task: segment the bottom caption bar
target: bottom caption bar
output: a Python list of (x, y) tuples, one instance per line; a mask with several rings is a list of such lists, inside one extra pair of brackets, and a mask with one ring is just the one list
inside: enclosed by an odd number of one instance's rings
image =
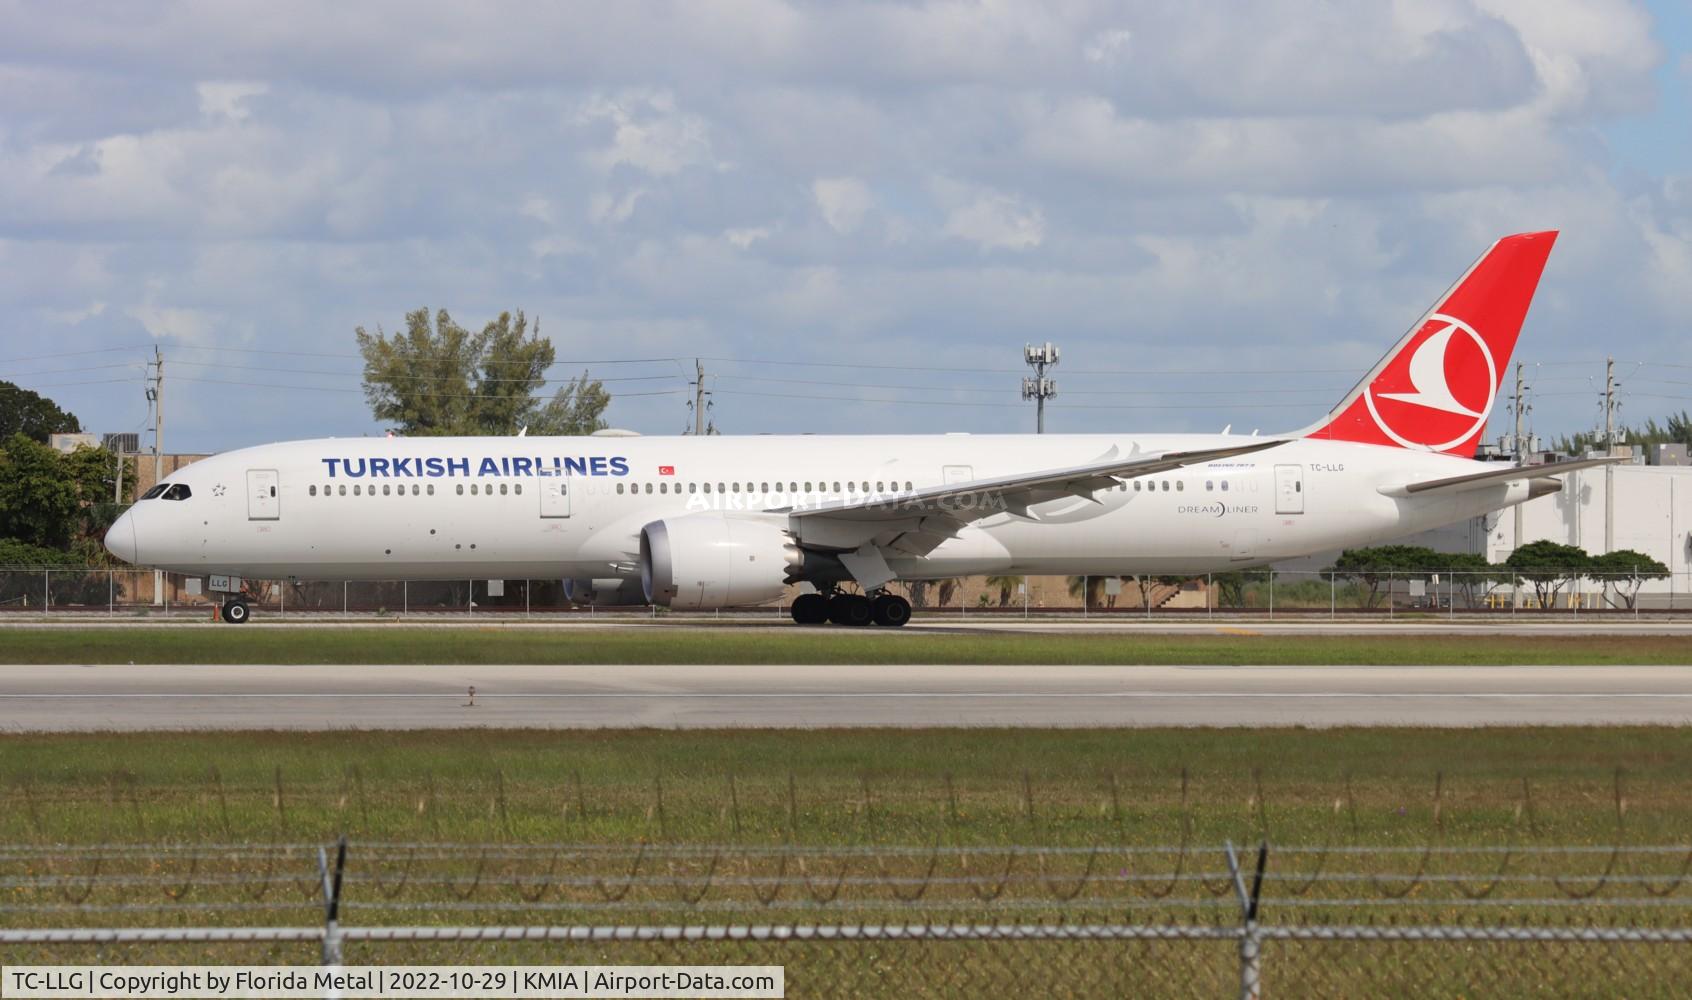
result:
[(784, 966), (772, 966), (88, 966), (10, 966), (0, 969), (0, 998), (27, 998), (320, 998), (330, 994), (349, 1000), (383, 997), (645, 998), (780, 998), (785, 996)]

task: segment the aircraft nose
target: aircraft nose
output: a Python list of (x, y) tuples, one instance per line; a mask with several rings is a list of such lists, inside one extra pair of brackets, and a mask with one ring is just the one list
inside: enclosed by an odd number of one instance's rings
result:
[(139, 563), (137, 539), (132, 511), (126, 511), (112, 524), (104, 538), (104, 544), (108, 551), (121, 560), (134, 564)]

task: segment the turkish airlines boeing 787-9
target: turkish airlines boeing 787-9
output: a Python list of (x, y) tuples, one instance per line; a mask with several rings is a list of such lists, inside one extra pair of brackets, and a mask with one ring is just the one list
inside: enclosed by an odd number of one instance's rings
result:
[[(301, 441), (236, 450), (184, 467), (150, 490), (111, 527), (105, 545), (128, 562), (204, 576), (330, 580), (563, 579), (572, 600), (603, 605), (657, 604), (684, 610), (767, 603), (801, 580), (816, 589), (792, 602), (792, 618), (801, 623), (904, 625), (909, 603), (887, 588), (892, 582), (983, 574), (1203, 574), (1388, 539), (1517, 504), (1561, 488), (1549, 471), (1475, 462), (1476, 450), (1556, 232), (1508, 236), (1494, 244), (1326, 417), (1306, 429), (1269, 438), (1181, 434), (485, 438), (366, 438)], [(237, 591), (224, 604), (225, 620), (245, 622), (249, 611)]]

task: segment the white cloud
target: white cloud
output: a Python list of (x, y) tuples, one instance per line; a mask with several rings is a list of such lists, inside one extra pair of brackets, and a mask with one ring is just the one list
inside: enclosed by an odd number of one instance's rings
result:
[(642, 188), (634, 188), (617, 197), (605, 192), (595, 193), (589, 200), (588, 213), (590, 220), (597, 224), (614, 224), (626, 222), (633, 214), (638, 201), (647, 192)]
[(855, 177), (816, 178), (811, 185), (812, 196), (826, 223), (837, 232), (845, 234), (855, 231), (874, 204), (873, 198), (866, 184)]
[(245, 121), (252, 112), (247, 104), (248, 99), (268, 93), (270, 88), (267, 83), (252, 81), (226, 81), (202, 81), (196, 86), (200, 112), (209, 117), (222, 117), (237, 121)]
[(963, 195), (948, 215), (943, 231), (947, 235), (975, 243), (983, 250), (1003, 249), (1020, 250), (1039, 246), (1045, 238), (1045, 219), (1038, 207), (1025, 204), (1021, 199), (990, 190), (977, 190)]
[(772, 228), (765, 226), (726, 229), (722, 235), (730, 244), (738, 249), (745, 250), (755, 243), (769, 238), (772, 232)]
[(125, 313), (141, 324), (148, 334), (156, 338), (192, 345), (207, 345), (219, 341), (218, 319), (204, 310), (191, 308), (167, 307), (143, 303), (126, 308)]
[(1083, 49), (1084, 58), (1091, 63), (1114, 63), (1125, 53), (1132, 39), (1132, 32), (1126, 29), (1108, 29), (1097, 33), (1088, 39)]
[(595, 96), (584, 104), (577, 119), (583, 122), (608, 121), (614, 126), (610, 145), (593, 151), (588, 156), (588, 160), (604, 172), (621, 165), (627, 165), (656, 177), (672, 176), (691, 166), (727, 167), (716, 161), (712, 153), (706, 120), (699, 116), (678, 111), (672, 94), (664, 91), (627, 93), (616, 97)]
[(42, 315), (50, 322), (61, 325), (78, 325), (86, 321), (104, 315), (106, 308), (106, 303), (102, 301), (95, 301), (79, 308), (61, 309), (42, 309)]

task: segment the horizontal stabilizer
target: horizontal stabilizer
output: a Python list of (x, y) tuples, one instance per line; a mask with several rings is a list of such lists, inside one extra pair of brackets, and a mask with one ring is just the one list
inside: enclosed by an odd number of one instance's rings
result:
[(1471, 474), (1424, 481), (1399, 487), (1385, 488), (1381, 492), (1391, 495), (1415, 495), (1437, 491), (1459, 491), (1490, 486), (1515, 481), (1543, 479), (1587, 468), (1629, 462), (1625, 457), (1606, 457), (1531, 466), (1512, 466)]

